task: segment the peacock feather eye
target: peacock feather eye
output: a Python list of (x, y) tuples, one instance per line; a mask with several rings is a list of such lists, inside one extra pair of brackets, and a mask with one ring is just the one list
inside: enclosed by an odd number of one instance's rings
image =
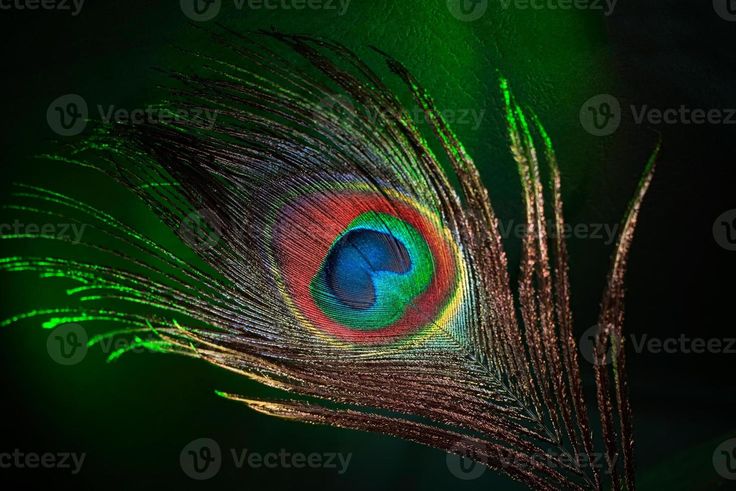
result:
[[(426, 211), (406, 197), (390, 201), (381, 195), (364, 192), (318, 193), (285, 206), (274, 230), (274, 247), (284, 298), (311, 327), (340, 340), (358, 343), (386, 343), (431, 330), (458, 293), (459, 277), (462, 273), (456, 247), (452, 244), (449, 234)], [(329, 225), (321, 218), (325, 210), (335, 210)]]

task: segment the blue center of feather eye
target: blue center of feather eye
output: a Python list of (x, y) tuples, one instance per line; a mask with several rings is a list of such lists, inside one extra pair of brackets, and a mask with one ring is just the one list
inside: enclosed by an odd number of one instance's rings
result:
[(356, 229), (347, 233), (335, 243), (324, 263), (325, 284), (340, 303), (352, 309), (365, 310), (376, 304), (376, 291), (373, 277), (376, 273), (385, 272), (400, 274), (408, 272), (411, 268), (411, 261), (406, 247), (392, 235), (368, 229)]
[(331, 320), (346, 328), (361, 331), (379, 330), (397, 323), (409, 312), (416, 312), (412, 307), (415, 302), (430, 285), (434, 274), (434, 260), (426, 241), (413, 226), (397, 217), (388, 214), (369, 211), (357, 216), (335, 239), (322, 260), (321, 266), (310, 282), (310, 292), (316, 307)]

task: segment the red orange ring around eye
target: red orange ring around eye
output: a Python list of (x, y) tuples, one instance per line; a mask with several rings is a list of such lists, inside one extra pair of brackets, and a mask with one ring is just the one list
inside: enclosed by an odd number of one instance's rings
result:
[[(287, 297), (308, 323), (323, 332), (344, 341), (370, 344), (387, 343), (412, 334), (432, 325), (458, 288), (458, 264), (455, 247), (451, 247), (447, 234), (437, 229), (427, 216), (403, 200), (387, 200), (384, 196), (358, 191), (346, 191), (336, 194), (317, 194), (296, 200), (282, 209), (274, 229), (273, 237), (277, 260)], [(433, 257), (435, 272), (427, 290), (418, 297), (398, 321), (381, 329), (373, 331), (360, 331), (342, 325), (327, 317), (315, 303), (310, 290), (310, 283), (319, 270), (333, 243), (355, 218), (366, 212), (386, 213), (397, 217), (414, 227), (425, 240)]]

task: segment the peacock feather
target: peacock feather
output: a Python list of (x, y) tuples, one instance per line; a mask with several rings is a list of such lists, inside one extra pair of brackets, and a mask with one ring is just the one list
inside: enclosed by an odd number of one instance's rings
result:
[[(513, 288), (495, 212), (475, 165), (420, 83), (396, 60), (374, 48), (407, 91), (398, 96), (366, 62), (338, 42), (272, 32), (242, 36), (224, 29), (210, 34), (217, 48), (238, 56), (238, 64), (201, 52), (189, 53), (201, 68), (197, 74), (171, 72), (171, 96), (159, 106), (162, 111), (185, 108), (192, 117), (161, 122), (99, 124), (83, 142), (48, 158), (101, 171), (137, 195), (203, 262), (187, 261), (106, 212), (49, 189), (19, 184), (12, 208), (89, 224), (106, 239), (82, 243), (87, 252), (73, 257), (11, 257), (0, 260), (0, 270), (69, 278), (78, 284), (67, 292), (78, 300), (77, 306), (34, 310), (5, 320), (3, 326), (34, 317), (47, 329), (75, 321), (109, 325), (110, 330), (89, 340), (90, 345), (120, 334), (134, 335), (137, 342), (112, 356), (137, 346), (201, 359), (292, 394), (284, 400), (263, 400), (217, 392), (269, 415), (391, 435), (470, 457), (536, 489), (634, 489), (631, 411), (627, 396), (623, 339), (623, 278), (639, 208), (654, 171), (653, 156), (624, 218), (600, 312), (600, 331), (595, 340), (596, 416), (586, 406), (571, 313), (560, 174), (550, 138), (534, 113), (518, 104), (504, 78), (500, 82), (510, 149), (519, 171), (526, 221), (518, 286)], [(420, 107), (433, 133), (429, 142), (401, 99), (409, 97)], [(3, 239), (65, 240), (57, 236), (7, 235)], [(551, 213), (555, 234), (548, 233), (546, 216)], [(596, 455), (605, 455), (605, 466), (594, 465)], [(198, 115), (217, 113), (214, 123)]]

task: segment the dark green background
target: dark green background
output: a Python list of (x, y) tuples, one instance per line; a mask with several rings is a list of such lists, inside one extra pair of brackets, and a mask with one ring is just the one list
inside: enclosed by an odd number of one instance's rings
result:
[[(353, 0), (345, 16), (319, 11), (236, 11), (227, 0), (217, 21), (241, 31), (269, 28), (327, 36), (340, 40), (375, 61), (365, 48), (374, 44), (403, 61), (433, 94), (440, 108), (486, 110), (481, 127), (457, 126), (458, 134), (476, 160), (502, 220), (520, 220), (521, 207), (515, 169), (506, 148), (497, 87), (498, 71), (509, 78), (519, 100), (537, 110), (555, 142), (562, 167), (568, 220), (572, 223), (617, 223), (645, 161), (660, 134), (664, 148), (657, 177), (643, 211), (639, 234), (633, 249), (627, 303), (629, 332), (654, 336), (733, 337), (733, 277), (736, 255), (719, 248), (711, 236), (713, 219), (736, 204), (733, 189), (733, 126), (677, 126), (652, 128), (627, 122), (611, 137), (588, 136), (577, 119), (581, 104), (594, 94), (613, 93), (625, 104), (671, 107), (735, 108), (734, 81), (736, 26), (716, 16), (709, 1), (680, 5), (674, 2), (621, 1), (615, 13), (503, 10), (492, 0), (484, 18), (467, 24), (451, 16), (443, 0)], [(60, 470), (0, 470), (0, 478), (88, 487), (216, 487), (356, 489), (520, 489), (517, 485), (488, 471), (481, 479), (463, 482), (448, 473), (443, 452), (381, 436), (305, 425), (269, 418), (214, 396), (213, 388), (256, 396), (260, 387), (198, 361), (136, 353), (109, 365), (94, 348), (80, 365), (63, 368), (46, 354), (46, 333), (31, 321), (0, 331), (0, 368), (3, 382), (0, 450), (87, 452), (85, 465), (77, 477)], [(3, 56), (0, 194), (5, 205), (12, 182), (32, 183), (64, 191), (118, 216), (181, 252), (181, 246), (139, 203), (98, 175), (31, 158), (59, 147), (46, 122), (46, 107), (60, 94), (79, 93), (90, 103), (136, 109), (154, 101), (161, 78), (152, 66), (196, 67), (195, 61), (172, 50), (201, 40), (175, 2), (89, 1), (77, 18), (62, 12), (0, 11)], [(642, 489), (727, 489), (730, 483), (719, 478), (711, 466), (711, 451), (734, 430), (734, 355), (631, 355), (630, 375)], [(247, 448), (253, 451), (352, 452), (350, 470), (341, 477), (331, 470), (237, 469), (227, 463), (217, 477), (203, 484), (189, 480), (179, 468), (179, 452), (186, 443), (201, 436), (215, 438), (223, 448)], [(571, 240), (575, 313), (579, 333), (594, 324), (611, 248), (598, 240)], [(0, 318), (60, 300), (64, 284), (27, 275), (1, 275)], [(25, 243), (1, 244), (3, 255), (54, 253), (47, 247)], [(518, 258), (518, 240), (508, 240), (513, 265)], [(13, 222), (14, 212), (2, 211), (3, 222)]]

